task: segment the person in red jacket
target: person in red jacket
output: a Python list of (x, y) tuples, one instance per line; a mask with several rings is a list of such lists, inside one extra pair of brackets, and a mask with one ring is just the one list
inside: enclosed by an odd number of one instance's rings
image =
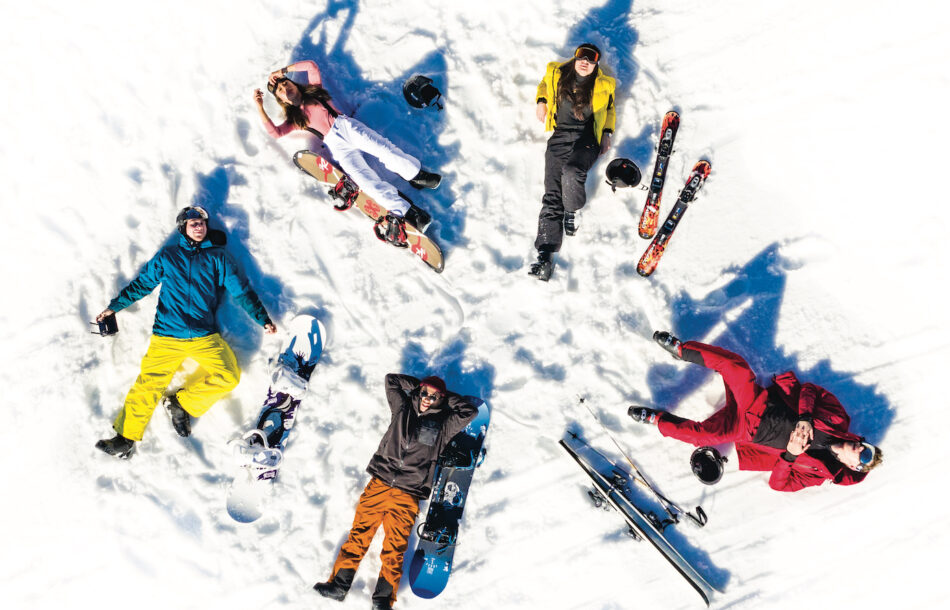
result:
[(742, 357), (725, 349), (692, 341), (683, 343), (670, 333), (657, 331), (653, 338), (675, 357), (715, 370), (723, 377), (727, 404), (706, 420), (697, 422), (645, 407), (631, 406), (627, 412), (635, 421), (656, 425), (662, 435), (698, 446), (735, 442), (740, 470), (771, 471), (768, 485), (775, 490), (792, 492), (830, 480), (838, 485), (851, 485), (863, 481), (869, 472), (882, 461), (882, 451), (849, 430), (850, 417), (834, 395), (813, 383), (801, 383), (791, 371), (775, 376), (768, 389), (758, 385), (753, 371)]

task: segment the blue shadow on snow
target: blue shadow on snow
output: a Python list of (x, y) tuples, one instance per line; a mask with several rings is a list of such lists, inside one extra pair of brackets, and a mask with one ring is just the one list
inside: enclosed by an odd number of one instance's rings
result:
[[(866, 437), (870, 443), (880, 444), (895, 415), (895, 411), (886, 397), (879, 393), (875, 387), (859, 383), (854, 378), (855, 372), (836, 371), (826, 359), (807, 369), (802, 368), (797, 357), (776, 344), (778, 324), (786, 283), (786, 273), (799, 264), (782, 256), (781, 244), (773, 243), (742, 266), (726, 269), (722, 273), (734, 275), (733, 279), (721, 287), (700, 298), (694, 298), (683, 291), (672, 298), (672, 330), (682, 341), (706, 337), (703, 341), (720, 346), (740, 354), (760, 376), (760, 383), (770, 384), (770, 375), (792, 370), (802, 382), (813, 382), (835, 394), (851, 417), (851, 431)], [(653, 366), (648, 375), (648, 382), (653, 401), (660, 408), (675, 410), (675, 405), (694, 392), (714, 373), (701, 367), (678, 362)]]

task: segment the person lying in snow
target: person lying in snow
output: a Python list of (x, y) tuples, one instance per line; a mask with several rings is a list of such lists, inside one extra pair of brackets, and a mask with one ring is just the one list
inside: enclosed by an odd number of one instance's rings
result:
[(577, 47), (571, 60), (550, 62), (536, 92), (536, 118), (545, 124), (545, 131), (554, 131), (546, 144), (544, 190), (535, 245), (538, 256), (529, 273), (547, 282), (552, 272), (552, 254), (560, 249), (564, 234), (573, 235), (577, 229), (576, 214), (586, 203), (586, 181), (588, 171), (600, 156), (608, 150), (616, 121), (614, 102), (616, 80), (605, 74), (600, 66), (601, 52), (594, 44), (585, 43)]
[(151, 293), (161, 283), (150, 345), (141, 363), (141, 372), (126, 397), (124, 405), (114, 422), (115, 437), (98, 441), (96, 447), (108, 454), (120, 458), (129, 458), (135, 451), (135, 442), (141, 441), (152, 414), (176, 371), (186, 358), (194, 359), (207, 374), (188, 383), (175, 394), (165, 399), (176, 433), (185, 438), (191, 434), (191, 417), (201, 416), (222, 396), (232, 390), (240, 379), (240, 370), (234, 354), (219, 332), (215, 315), (223, 287), (242, 308), (270, 334), (277, 332), (264, 307), (233, 259), (217, 238), (222, 233), (208, 230), (208, 214), (201, 206), (185, 207), (177, 216), (178, 240), (173, 244), (162, 248), (96, 319), (100, 321)]
[(391, 422), (366, 470), (372, 477), (359, 499), (352, 528), (335, 561), (329, 581), (315, 584), (314, 589), (323, 596), (342, 602), (351, 586), (357, 569), (380, 525), (384, 527), (385, 537), (381, 555), (382, 565), (373, 596), (373, 609), (391, 608), (396, 599), (396, 592), (402, 575), (403, 559), (419, 508), (419, 502), (429, 497), (435, 465), (444, 447), (477, 415), (477, 407), (459, 395), (448, 391), (442, 378), (430, 376), (421, 380), (407, 375), (390, 374), (385, 377), (386, 395), (392, 414)]
[[(321, 138), (343, 171), (366, 193), (389, 211), (386, 220), (386, 240), (397, 245), (405, 242), (405, 215), (410, 209), (410, 203), (401, 196), (394, 186), (382, 180), (363, 158), (364, 153), (375, 156), (388, 169), (405, 179), (416, 188), (436, 188), (440, 184), (441, 176), (422, 170), (420, 161), (401, 150), (387, 139), (354, 118), (342, 114), (333, 104), (330, 95), (322, 85), (321, 73), (315, 62), (306, 59), (269, 74), (268, 88), (283, 109), (285, 121), (276, 127), (263, 107), (263, 91), (256, 89), (253, 96), (265, 129), (275, 139), (297, 130), (307, 130)], [(299, 84), (285, 76), (292, 72), (305, 74), (306, 84)], [(428, 223), (428, 218), (409, 218), (412, 225), (422, 228)]]
[(835, 396), (819, 386), (809, 383), (801, 384), (792, 371), (775, 376), (769, 388), (758, 386), (754, 373), (742, 357), (722, 348), (691, 341), (683, 343), (669, 333), (657, 331), (653, 338), (677, 359), (684, 360), (715, 370), (722, 376), (726, 391), (726, 405), (701, 423), (645, 407), (631, 406), (627, 413), (637, 422), (656, 425), (662, 435), (699, 446), (735, 442), (740, 470), (771, 471), (768, 485), (775, 490), (792, 492), (830, 480), (839, 486), (860, 483), (882, 461), (882, 451), (849, 431), (850, 418)]

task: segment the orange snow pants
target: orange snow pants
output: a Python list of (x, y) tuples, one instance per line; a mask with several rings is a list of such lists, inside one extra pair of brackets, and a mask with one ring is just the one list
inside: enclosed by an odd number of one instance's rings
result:
[(403, 571), (403, 557), (408, 547), (408, 541), (419, 510), (419, 500), (406, 492), (387, 485), (374, 477), (366, 486), (358, 502), (352, 528), (336, 559), (331, 580), (341, 570), (347, 569), (356, 570), (381, 524), (385, 534), (381, 557), (382, 565), (373, 598), (388, 597), (394, 602)]

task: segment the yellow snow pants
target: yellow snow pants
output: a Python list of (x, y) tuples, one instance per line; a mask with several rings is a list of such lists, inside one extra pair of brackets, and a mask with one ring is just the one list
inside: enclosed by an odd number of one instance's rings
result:
[(155, 336), (151, 337), (149, 347), (142, 361), (140, 374), (128, 393), (123, 408), (113, 423), (114, 431), (131, 440), (140, 441), (154, 411), (175, 373), (186, 358), (196, 361), (206, 374), (184, 387), (176, 395), (183, 408), (194, 417), (201, 416), (221, 397), (236, 387), (240, 378), (240, 370), (234, 353), (219, 333), (204, 337), (188, 339)]

